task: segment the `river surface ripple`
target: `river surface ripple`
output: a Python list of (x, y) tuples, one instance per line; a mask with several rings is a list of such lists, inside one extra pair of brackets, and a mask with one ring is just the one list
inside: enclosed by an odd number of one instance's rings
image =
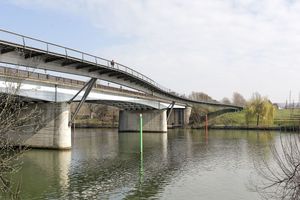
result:
[(144, 133), (144, 151), (142, 159), (139, 152), (139, 133), (119, 133), (114, 129), (77, 129), (72, 135), (73, 148), (68, 151), (44, 150), (29, 150), (23, 157), (23, 167), (16, 177), (22, 181), (21, 188), (22, 199), (161, 199), (174, 200), (178, 199), (231, 200), (251, 200), (260, 199), (259, 195), (251, 189), (255, 181), (261, 179), (256, 173), (254, 165), (255, 160), (259, 160), (261, 155), (270, 156), (269, 144), (276, 144), (279, 140), (279, 132), (252, 131), (210, 130), (207, 135), (203, 130), (175, 129), (168, 130), (168, 133)]

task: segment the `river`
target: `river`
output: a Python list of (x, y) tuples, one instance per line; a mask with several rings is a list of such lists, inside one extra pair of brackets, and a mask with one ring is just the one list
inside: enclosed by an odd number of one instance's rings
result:
[(255, 170), (254, 161), (260, 159), (259, 155), (266, 155), (267, 158), (270, 153), (269, 144), (279, 142), (279, 132), (211, 130), (206, 135), (203, 130), (173, 129), (164, 134), (156, 133), (144, 133), (144, 151), (142, 159), (139, 152), (139, 133), (119, 133), (114, 129), (76, 129), (72, 136), (73, 148), (68, 151), (44, 150), (31, 150), (25, 153), (22, 159), (24, 163), (22, 169), (16, 174), (21, 183), (21, 199), (149, 199), (161, 199), (174, 200), (178, 199), (231, 200), (253, 200), (261, 198), (253, 189), (253, 182), (260, 179)]

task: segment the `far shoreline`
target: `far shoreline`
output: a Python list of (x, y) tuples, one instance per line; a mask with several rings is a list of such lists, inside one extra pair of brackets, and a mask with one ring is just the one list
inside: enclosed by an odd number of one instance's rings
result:
[[(300, 132), (300, 126), (271, 126), (273, 127), (267, 126), (241, 126), (223, 125), (219, 125), (217, 126), (209, 126), (208, 129), (221, 130), (251, 130), (270, 131), (283, 131), (296, 132)], [(118, 124), (110, 125), (107, 124), (105, 125), (89, 123), (76, 123), (75, 126), (75, 128), (85, 128), (89, 129), (90, 128), (97, 128), (102, 129), (100, 128), (112, 129), (116, 129), (118, 128)], [(196, 129), (194, 130), (201, 129), (205, 129), (205, 127), (203, 126), (196, 127), (190, 126), (185, 128), (192, 129)], [(168, 129), (173, 129), (182, 128), (184, 127), (180, 127), (176, 126), (178, 127), (168, 127)], [(72, 124), (72, 127), (74, 127), (74, 124)]]

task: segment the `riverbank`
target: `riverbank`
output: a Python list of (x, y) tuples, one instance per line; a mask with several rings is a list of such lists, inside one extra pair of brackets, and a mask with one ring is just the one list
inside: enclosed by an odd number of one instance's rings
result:
[[(281, 127), (268, 127), (262, 126), (258, 127), (246, 126), (224, 126), (221, 125), (217, 126), (209, 126), (208, 129), (223, 130), (265, 130), (276, 131), (280, 131), (281, 129)], [(206, 127), (202, 126), (198, 126), (200, 127), (191, 127), (191, 129), (203, 129)]]
[[(209, 119), (209, 127), (212, 129), (222, 129), (245, 130), (270, 130), (293, 131), (299, 131), (300, 121), (300, 109), (282, 109), (280, 110), (276, 110), (274, 114), (274, 119), (271, 121), (260, 121), (258, 126), (256, 120), (252, 121), (246, 121), (246, 112), (244, 111), (233, 113), (227, 113), (212, 119)], [(200, 127), (204, 127), (204, 124), (201, 124)]]
[[(262, 122), (257, 126), (255, 121), (246, 122), (245, 111), (238, 112), (232, 113), (227, 113), (219, 116), (215, 118), (209, 119), (209, 129), (214, 129), (237, 130), (259, 130), (282, 131), (286, 131), (299, 132), (300, 122), (300, 109), (284, 109), (280, 110), (276, 110), (274, 115), (274, 119), (271, 123), (267, 124)], [(95, 118), (83, 118), (75, 120), (75, 128), (118, 128), (118, 118), (114, 117), (107, 118), (103, 118), (102, 120)], [(204, 123), (195, 125), (191, 125), (186, 128), (197, 129), (204, 129)], [(167, 127), (171, 129), (175, 127), (173, 127)], [(179, 128), (178, 126), (174, 128)]]
[(271, 126), (273, 127), (265, 126), (261, 126), (257, 127), (251, 126), (212, 126), (208, 128), (210, 129), (223, 130), (260, 130), (277, 131), (284, 131), (299, 132), (299, 126)]
[[(209, 126), (208, 129), (221, 130), (251, 130), (268, 131), (281, 131), (296, 132), (300, 132), (300, 126), (238, 126), (222, 125), (214, 126), (216, 125), (212, 126)], [(205, 129), (205, 127), (203, 126), (196, 126), (198, 127), (193, 126), (188, 128), (195, 129)]]
[[(215, 125), (207, 127), (210, 129), (221, 130), (259, 130), (278, 131), (283, 131), (296, 132), (300, 132), (300, 127), (298, 126), (245, 126), (227, 125)], [(76, 123), (72, 125), (72, 127), (79, 128), (110, 128), (115, 129), (113, 128), (118, 128), (118, 123), (115, 123), (114, 125), (110, 123), (92, 123), (87, 122), (83, 123)], [(206, 127), (202, 126), (196, 126), (198, 127), (192, 126), (190, 126), (185, 128), (192, 129), (203, 129)], [(180, 128), (182, 127), (168, 127), (168, 129), (173, 129)]]

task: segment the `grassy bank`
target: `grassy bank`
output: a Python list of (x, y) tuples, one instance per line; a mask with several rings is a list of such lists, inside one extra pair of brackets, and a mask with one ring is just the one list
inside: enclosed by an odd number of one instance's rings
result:
[(274, 120), (270, 122), (260, 122), (258, 126), (256, 124), (256, 120), (249, 121), (249, 123), (246, 122), (246, 116), (245, 118), (246, 113), (244, 110), (240, 112), (232, 113), (227, 113), (218, 117), (214, 119), (210, 119), (209, 124), (214, 127), (233, 127), (231, 128), (237, 127), (241, 127), (258, 128), (263, 128), (278, 129), (281, 127), (298, 127), (300, 124), (300, 109), (282, 109), (280, 110), (276, 110), (274, 114)]

